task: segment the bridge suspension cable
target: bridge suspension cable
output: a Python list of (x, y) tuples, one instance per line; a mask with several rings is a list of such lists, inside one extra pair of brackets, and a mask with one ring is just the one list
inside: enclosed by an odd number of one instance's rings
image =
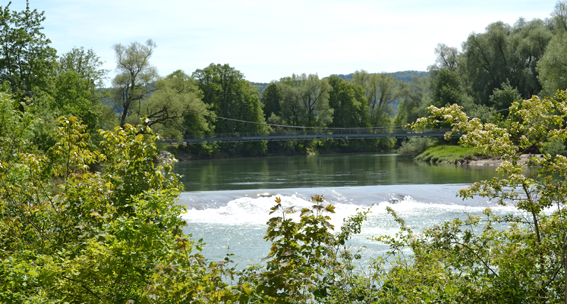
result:
[[(296, 126), (287, 125), (273, 124), (256, 122), (237, 119), (222, 117), (203, 113), (194, 111), (189, 111), (192, 113), (204, 116), (220, 119), (239, 122), (244, 123), (260, 125), (288, 128), (305, 129), (315, 129), (336, 130), (340, 130), (353, 129), (364, 128), (362, 127), (318, 127)], [(402, 125), (400, 126), (376, 127), (371, 127), (369, 128), (376, 129), (397, 128), (401, 128), (406, 127)]]
[[(264, 123), (256, 122), (224, 117), (207, 114), (195, 111), (189, 111), (192, 113), (203, 116), (219, 119), (238, 122), (243, 123), (251, 124), (268, 126), (273, 127), (290, 128), (299, 129), (311, 129), (315, 130), (319, 129), (323, 130), (338, 130), (357, 129), (362, 127), (318, 127), (296, 126), (287, 125)], [(476, 118), (487, 115), (495, 113), (503, 112), (509, 110), (509, 108), (499, 110), (495, 111), (492, 111), (470, 117), (476, 117)], [(402, 128), (407, 127), (407, 123), (406, 125), (391, 126), (383, 127), (369, 127), (375, 129), (398, 128)]]

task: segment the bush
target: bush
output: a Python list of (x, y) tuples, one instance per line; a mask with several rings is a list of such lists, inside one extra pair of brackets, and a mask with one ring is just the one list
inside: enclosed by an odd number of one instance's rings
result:
[(426, 137), (410, 137), (407, 141), (403, 142), (397, 152), (400, 154), (408, 156), (416, 156), (420, 154), (430, 147), (438, 142), (434, 139)]

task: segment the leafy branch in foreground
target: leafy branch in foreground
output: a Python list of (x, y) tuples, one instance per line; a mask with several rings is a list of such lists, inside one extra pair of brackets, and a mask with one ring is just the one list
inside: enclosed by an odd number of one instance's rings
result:
[(346, 243), (353, 235), (360, 232), (362, 223), (366, 220), (369, 210), (362, 211), (346, 219), (339, 233), (333, 234), (334, 227), (330, 222), (330, 218), (327, 214), (335, 214), (335, 207), (330, 204), (323, 204), (324, 198), (320, 195), (312, 197), (313, 205), (309, 208), (305, 208), (301, 210), (299, 221), (295, 221), (287, 216), (296, 212), (293, 207), (284, 207), (280, 198), (276, 198), (276, 203), (271, 209), (271, 214), (278, 212), (282, 215), (271, 218), (267, 223), (268, 227), (265, 238), (272, 243), (269, 256), (264, 259), (267, 263), (265, 267), (253, 266), (243, 271), (240, 284), (255, 287), (250, 300), (255, 303), (265, 301), (279, 303), (305, 303), (309, 302), (342, 303), (349, 298), (357, 297), (357, 290), (353, 283), (357, 278), (353, 271), (353, 260), (360, 259), (360, 255), (351, 253)]
[(227, 272), (216, 263), (209, 263), (197, 252), (202, 244), (196, 243), (182, 233), (181, 229), (186, 223), (181, 219), (182, 207), (175, 204), (182, 186), (172, 172), (171, 161), (156, 167), (154, 161), (158, 152), (155, 145), (156, 137), (148, 127), (126, 125), (113, 131), (102, 132), (103, 141), (99, 151), (89, 149), (84, 128), (75, 117), (60, 118), (56, 144), (45, 154), (34, 146), (34, 133), (42, 128), (42, 122), (27, 111), (20, 112), (20, 105), (7, 94), (0, 92), (0, 303), (124, 303), (132, 299), (136, 303), (171, 303), (186, 299), (199, 302), (235, 298), (239, 289), (232, 292), (220, 278)]
[[(554, 98), (540, 99), (536, 97), (512, 104), (506, 128), (482, 122), (477, 118), (469, 119), (460, 106), (456, 105), (442, 108), (430, 107), (431, 116), (419, 119), (413, 126), (418, 129), (445, 123), (450, 123), (453, 129), (445, 135), (447, 139), (457, 132), (465, 134), (459, 139), (462, 145), (473, 147), (483, 154), (503, 159), (497, 170), (500, 176), (487, 181), (478, 182), (459, 192), (460, 197), (469, 198), (478, 195), (505, 205), (516, 206), (517, 212), (504, 216), (497, 216), (489, 208), (485, 212), (484, 218), (472, 216), (465, 220), (456, 219), (407, 238), (379, 238), (393, 249), (410, 248), (413, 256), (399, 259), (383, 279), (380, 299), (398, 301), (402, 298), (409, 302), (422, 301), (443, 301), (461, 303), (542, 303), (566, 301), (567, 289), (566, 273), (567, 267), (567, 228), (565, 203), (567, 196), (567, 158), (561, 155), (553, 157), (548, 154), (532, 158), (526, 163), (520, 162), (520, 155), (532, 147), (542, 149), (547, 142), (566, 141), (567, 97), (564, 91), (559, 91)], [(393, 253), (399, 258), (403, 255), (398, 251)]]

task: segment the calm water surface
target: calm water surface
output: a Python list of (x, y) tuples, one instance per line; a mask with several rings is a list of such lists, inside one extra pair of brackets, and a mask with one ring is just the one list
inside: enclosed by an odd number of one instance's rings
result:
[(470, 183), (491, 178), (496, 175), (495, 167), (487, 166), (431, 165), (417, 162), (410, 158), (394, 154), (341, 154), (339, 155), (302, 156), (290, 156), (186, 161), (177, 163), (174, 172), (183, 175), (182, 181), (185, 186), (185, 191), (207, 191), (230, 190), (302, 188), (389, 185)]

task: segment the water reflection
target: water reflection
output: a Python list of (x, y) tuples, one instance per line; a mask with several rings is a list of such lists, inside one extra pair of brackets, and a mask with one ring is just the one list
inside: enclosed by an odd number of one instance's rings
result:
[(494, 177), (496, 174), (494, 166), (475, 166), (433, 165), (417, 162), (410, 158), (394, 154), (341, 154), (339, 155), (302, 156), (282, 156), (258, 158), (219, 159), (215, 160), (196, 160), (181, 162), (175, 165), (175, 172), (184, 175), (182, 181), (185, 186), (185, 191), (204, 191), (227, 190), (329, 187), (384, 185), (470, 183)]

